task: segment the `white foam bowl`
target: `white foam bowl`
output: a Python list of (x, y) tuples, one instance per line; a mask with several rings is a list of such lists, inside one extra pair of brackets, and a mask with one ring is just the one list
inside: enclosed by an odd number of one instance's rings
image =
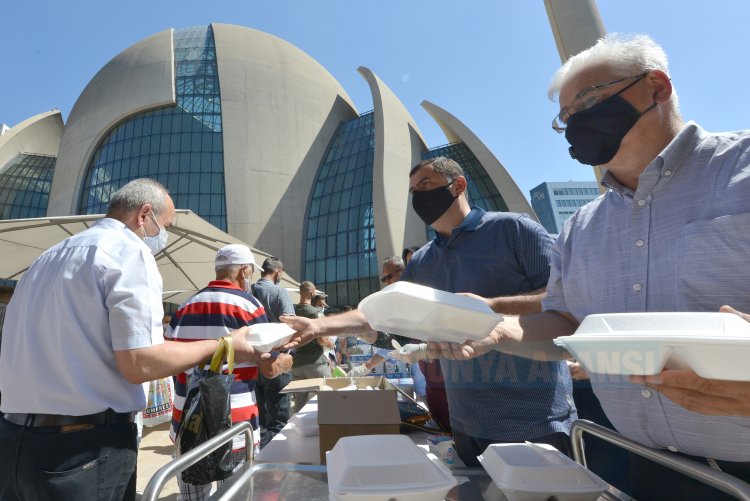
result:
[(250, 345), (257, 351), (265, 353), (270, 351), (274, 348), (285, 344), (289, 341), (295, 332), (290, 326), (284, 323), (262, 323), (249, 326), (249, 332), (246, 337)]
[(581, 501), (596, 500), (602, 492), (608, 488), (608, 484), (593, 473), (547, 444), (511, 443), (509, 444), (492, 444), (478, 458), (481, 464), (509, 501), (545, 501), (553, 496), (557, 501)]
[(317, 417), (317, 412), (298, 412), (291, 417), (289, 421), (292, 428), (295, 432), (301, 436), (319, 436), (319, 427)]
[(656, 312), (652, 313), (627, 313), (590, 315), (585, 318), (573, 336), (555, 338), (554, 343), (567, 349), (591, 374), (654, 375), (665, 369), (691, 369), (704, 378), (728, 380), (750, 381), (750, 366), (746, 363), (750, 358), (750, 323), (733, 314), (713, 312), (704, 313), (692, 312)]
[(359, 304), (359, 308), (364, 314), (372, 328), (379, 331), (393, 333), (426, 341), (440, 341), (463, 342), (467, 340), (479, 340), (487, 336), (498, 322), (502, 321), (502, 316), (493, 312), (483, 301), (407, 282), (397, 282), (364, 298)]
[(450, 490), (457, 482), (448, 469), (437, 458), (431, 459), (407, 437), (402, 435), (361, 435), (341, 438), (330, 452), (326, 453), (329, 490), (330, 500), (335, 501), (380, 501), (394, 499), (401, 501), (442, 501)]

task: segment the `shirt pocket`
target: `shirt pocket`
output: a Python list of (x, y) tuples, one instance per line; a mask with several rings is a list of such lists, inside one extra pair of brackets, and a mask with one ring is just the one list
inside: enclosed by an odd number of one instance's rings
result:
[(695, 221), (686, 225), (683, 229), (679, 245), (676, 249), (679, 255), (678, 266), (678, 310), (683, 311), (717, 311), (721, 305), (727, 304), (746, 312), (750, 311), (750, 213), (721, 216), (715, 219)]

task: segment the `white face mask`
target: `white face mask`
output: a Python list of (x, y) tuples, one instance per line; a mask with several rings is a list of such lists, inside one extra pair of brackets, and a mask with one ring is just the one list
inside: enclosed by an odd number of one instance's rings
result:
[(145, 234), (145, 227), (144, 230), (144, 235), (143, 240), (146, 245), (150, 248), (153, 255), (157, 254), (166, 247), (167, 242), (168, 238), (168, 233), (165, 228), (160, 225), (152, 210), (150, 213), (152, 218), (159, 228), (159, 233), (155, 236), (149, 236)]
[(245, 292), (252, 295), (252, 281), (251, 283), (252, 275), (252, 268), (250, 272), (250, 273), (246, 275), (243, 275), (244, 281), (244, 288)]

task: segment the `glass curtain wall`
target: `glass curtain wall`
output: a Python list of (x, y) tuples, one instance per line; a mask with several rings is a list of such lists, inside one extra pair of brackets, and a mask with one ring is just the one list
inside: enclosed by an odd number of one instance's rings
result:
[(157, 180), (168, 188), (177, 208), (192, 210), (211, 223), (225, 231), (227, 227), (225, 199), (221, 107), (215, 45), (212, 28), (208, 26), (175, 30), (173, 35), (175, 68), (176, 106), (165, 107), (138, 114), (120, 123), (103, 140), (93, 155), (86, 177), (79, 206), (79, 214), (105, 213), (111, 194), (132, 179), (149, 177)]
[(309, 280), (329, 295), (327, 303), (333, 306), (356, 305), (362, 298), (379, 289), (372, 197), (372, 188), (374, 149), (374, 112), (368, 112), (341, 124), (335, 134), (317, 174), (307, 212), (303, 255), (304, 275), (299, 280)]
[(0, 219), (14, 219), (44, 217), (46, 213), (56, 159), (52, 156), (33, 154), (19, 154), (7, 163), (0, 174)]

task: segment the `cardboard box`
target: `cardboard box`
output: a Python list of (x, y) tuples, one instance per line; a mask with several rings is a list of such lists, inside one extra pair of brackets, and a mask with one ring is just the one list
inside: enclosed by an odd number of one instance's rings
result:
[[(280, 393), (307, 392), (313, 391), (318, 393), (318, 415), (320, 454), (321, 464), (325, 464), (325, 453), (333, 448), (340, 438), (345, 436), (385, 434), (399, 434), (401, 421), (397, 401), (398, 390), (384, 377), (362, 377), (360, 378), (320, 378), (292, 381)], [(353, 379), (358, 389), (350, 391), (335, 391), (341, 388), (351, 385)], [(366, 390), (367, 385), (378, 390)], [(333, 391), (322, 388), (331, 387)]]

